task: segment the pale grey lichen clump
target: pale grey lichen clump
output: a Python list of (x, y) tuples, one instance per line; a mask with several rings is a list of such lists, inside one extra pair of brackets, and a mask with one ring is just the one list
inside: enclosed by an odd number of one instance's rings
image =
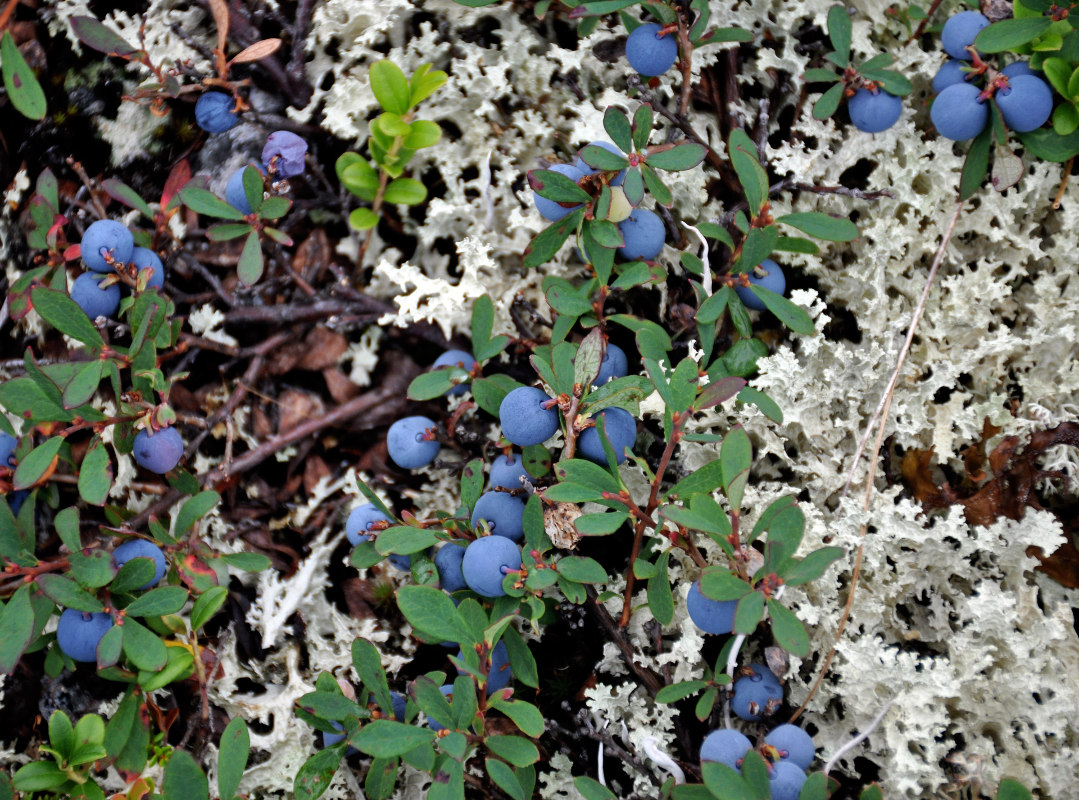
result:
[[(903, 44), (904, 31), (885, 11), (888, 0), (854, 1), (854, 47), (861, 57), (887, 50), (916, 85), (897, 126), (873, 137), (802, 112), (787, 140), (763, 153), (777, 175), (833, 187), (857, 164), (867, 190), (888, 189), (893, 197), (870, 201), (806, 192), (776, 198), (776, 209), (855, 213), (862, 236), (850, 245), (824, 246), (820, 256), (788, 256), (785, 262), (813, 279), (817, 288), (790, 295), (814, 314), (819, 335), (779, 345), (754, 382), (782, 406), (786, 422), (778, 426), (754, 410), (727, 405), (697, 419), (699, 428), (721, 432), (740, 421), (754, 437), (758, 471), (746, 499), (748, 523), (774, 497), (806, 490), (807, 549), (829, 540), (852, 552), (864, 540), (865, 558), (852, 616), (829, 677), (806, 711), (825, 758), (894, 700), (879, 729), (843, 765), (862, 755), (876, 764), (888, 797), (930, 798), (949, 781), (941, 762), (954, 749), (988, 759), (988, 777), (1015, 776), (1046, 797), (1067, 798), (1079, 781), (1074, 720), (1079, 709), (1079, 646), (1068, 605), (1079, 598), (1034, 573), (1028, 545), (1054, 550), (1063, 533), (1048, 513), (972, 528), (956, 509), (931, 521), (881, 480), (868, 514), (861, 511), (860, 490), (839, 496), (851, 469), (862, 480), (865, 466), (852, 464), (856, 444), (881, 396), (933, 256), (953, 209), (964, 149), (928, 134), (927, 89), (940, 57)], [(424, 225), (402, 216), (419, 247), (406, 263), (375, 236), (364, 257), (374, 271), (371, 293), (397, 298), (401, 310), (382, 325), (430, 319), (450, 334), (468, 332), (470, 302), (485, 291), (496, 301), (496, 332), (512, 330), (507, 305), (519, 291), (548, 313), (538, 286), (545, 273), (584, 274), (569, 246), (543, 270), (523, 271), (520, 253), (544, 223), (534, 211), (523, 173), (551, 161), (570, 161), (575, 148), (602, 136), (605, 106), (636, 107), (624, 90), (630, 72), (622, 59), (601, 62), (593, 49), (625, 32), (602, 25), (572, 50), (558, 45), (548, 24), (525, 19), (517, 3), (471, 10), (447, 0), (328, 0), (318, 5), (308, 43), (314, 100), (294, 118), (320, 124), (355, 147), (365, 142), (376, 103), (367, 81), (369, 64), (387, 56), (409, 73), (427, 61), (450, 73), (448, 85), (423, 104), (422, 116), (445, 124), (443, 140), (414, 157), (413, 175), (437, 176), (441, 195), (429, 203)], [(1033, 163), (1018, 186), (1001, 195), (985, 187), (963, 212), (891, 407), (886, 433), (901, 447), (934, 447), (937, 459), (956, 462), (961, 447), (976, 440), (985, 418), (1016, 436), (1072, 417), (1079, 390), (1079, 282), (1074, 278), (1079, 220), (1079, 186), (1069, 185), (1059, 211), (1049, 207), (1062, 173), (1058, 165)], [(313, 687), (316, 672), (300, 670), (293, 646), (278, 635), (282, 599), (325, 582), (327, 538), (313, 563), (288, 580), (260, 579), (257, 626), (279, 650), (250, 677), (268, 685), (264, 695), (239, 694), (234, 682), (242, 667), (230, 651), (221, 654), (229, 677), (215, 685), (214, 703), (273, 727), (251, 738), (256, 749), (274, 754), (248, 771), (242, 790), (254, 795), (287, 793), (299, 764), (314, 751), (314, 736), (290, 720), (293, 699)], [(744, 63), (740, 81), (746, 90), (772, 86), (774, 69), (790, 75), (772, 120), (796, 102), (806, 58), (788, 32), (823, 23), (833, 0), (713, 1), (714, 20), (770, 33), (774, 46), (761, 48)], [(599, 719), (626, 719), (628, 747), (652, 735), (677, 758), (696, 761), (674, 741), (669, 707), (650, 706), (640, 691), (632, 694), (617, 655), (607, 651), (587, 704)], [(804, 663), (792, 658), (790, 702), (801, 704), (833, 639), (849, 586), (851, 558), (843, 558), (816, 584), (786, 596), (810, 627), (814, 652)], [(303, 600), (310, 652), (320, 652), (316, 667), (348, 676), (350, 636), (363, 635), (386, 644), (389, 662), (408, 656), (403, 636), (344, 618), (329, 602)], [(680, 606), (696, 567), (675, 559), (679, 608), (665, 633), (666, 653), (657, 656), (639, 618), (629, 635), (644, 665), (676, 664), (680, 680), (701, 676), (700, 638)], [(721, 217), (727, 210), (708, 201), (703, 170), (670, 174), (677, 215), (692, 224)], [(556, 753), (538, 778), (542, 797), (575, 798), (570, 775), (583, 769)], [(153, 2), (147, 31), (162, 48), (184, 49), (167, 29), (172, 3)], [(454, 480), (431, 474), (431, 484), (411, 499), (424, 511), (454, 496)], [(726, 153), (714, 112), (694, 109), (690, 122), (718, 154)], [(819, 331), (844, 308), (854, 318), (858, 335), (833, 341)], [(716, 456), (714, 446), (687, 445), (676, 468), (690, 471)], [(357, 780), (342, 769), (326, 798), (358, 796)], [(1076, 474), (1076, 451), (1060, 448), (1051, 454), (1055, 467)], [(424, 778), (410, 771), (397, 797), (416, 797)], [(694, 75), (723, 53), (710, 47), (694, 55)], [(752, 122), (761, 108), (751, 98), (732, 110)], [(624, 465), (627, 486), (642, 488), (641, 476)], [(873, 527), (862, 541), (857, 534), (863, 521)], [(670, 99), (671, 72), (659, 93)], [(662, 257), (677, 270), (674, 250)]]

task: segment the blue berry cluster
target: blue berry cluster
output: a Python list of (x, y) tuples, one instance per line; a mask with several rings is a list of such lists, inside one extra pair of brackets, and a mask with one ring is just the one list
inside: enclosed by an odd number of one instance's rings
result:
[(69, 290), (70, 296), (91, 319), (113, 316), (118, 310), (122, 294), (116, 274), (138, 275), (145, 269), (150, 269), (145, 285), (159, 290), (163, 285), (165, 270), (160, 257), (150, 249), (135, 245), (133, 235), (126, 226), (116, 220), (106, 219), (93, 222), (86, 230), (80, 243), (81, 258), (89, 270), (75, 278)]
[(959, 141), (972, 139), (985, 130), (990, 118), (989, 99), (993, 98), (1006, 126), (1011, 130), (1020, 133), (1032, 131), (1046, 124), (1053, 110), (1053, 97), (1049, 85), (1024, 62), (1015, 62), (997, 71), (984, 61), (974, 47), (974, 41), (980, 31), (989, 25), (989, 20), (978, 11), (962, 11), (949, 18), (941, 33), (941, 46), (951, 58), (943, 64), (934, 77), (932, 85), (937, 95), (931, 108), (931, 119), (936, 130), (946, 138)]

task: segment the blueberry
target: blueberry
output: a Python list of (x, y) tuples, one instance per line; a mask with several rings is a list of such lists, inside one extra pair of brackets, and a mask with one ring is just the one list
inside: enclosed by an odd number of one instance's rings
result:
[(300, 136), (289, 131), (279, 130), (270, 134), (262, 153), (262, 161), (268, 172), (272, 161), (276, 158), (276, 172), (280, 177), (287, 178), (297, 176), (303, 173), (305, 168), (305, 157), (308, 147), (307, 142)]
[(195, 108), (195, 116), (197, 125), (206, 132), (213, 134), (225, 132), (237, 125), (240, 117), (234, 112), (235, 101), (232, 95), (217, 91), (211, 91), (203, 94), (198, 98)]
[[(448, 350), (436, 359), (431, 368), (433, 370), (445, 367), (459, 367), (470, 372), (476, 362), (471, 354), (461, 350)], [(452, 396), (464, 394), (470, 384), (466, 381), (448, 390), (445, 394)]]
[(882, 90), (872, 91), (861, 87), (850, 99), (848, 105), (848, 112), (854, 126), (865, 133), (877, 133), (888, 129), (895, 124), (902, 112), (902, 99)]
[(237, 210), (246, 215), (251, 214), (252, 210), (244, 189), (243, 180), (243, 174), (248, 167), (244, 166), (234, 172), (230, 177), (226, 185), (225, 194), (225, 200)]
[(985, 128), (989, 115), (988, 105), (979, 99), (981, 92), (978, 87), (968, 83), (962, 83), (946, 87), (935, 99), (930, 111), (932, 123), (941, 135), (952, 140), (960, 141), (974, 138)]
[(387, 437), (387, 447), (390, 458), (402, 469), (415, 469), (425, 466), (433, 461), (439, 453), (441, 444), (433, 438), (436, 422), (424, 416), (410, 416), (398, 420), (390, 426)]
[(523, 516), (525, 505), (524, 501), (510, 494), (499, 491), (490, 491), (483, 493), (476, 503), (471, 518), (471, 525), (478, 530), (481, 522), (485, 522), (493, 535), (503, 536), (518, 542), (523, 538)]
[(479, 538), (468, 545), (462, 563), (462, 573), (469, 588), (481, 596), (492, 598), (506, 595), (501, 584), (506, 573), (520, 569), (522, 561), (521, 552), (518, 546), (506, 537), (493, 535)]
[[(578, 155), (574, 162), (573, 166), (584, 176), (595, 174), (597, 170), (586, 163), (578, 151)], [(620, 156), (625, 156), (614, 144), (600, 140), (589, 142), (590, 145), (599, 147), (613, 154)], [(623, 169), (610, 181), (609, 185), (613, 187), (618, 187), (623, 184), (627, 169)]]
[[(339, 722), (330, 720), (330, 724), (340, 733), (332, 733), (325, 731), (321, 732), (323, 747), (327, 748), (337, 744), (345, 739), (344, 726)], [(350, 746), (348, 754), (351, 754), (355, 749)]]
[(658, 76), (663, 74), (675, 63), (678, 53), (677, 37), (672, 33), (660, 36), (661, 26), (654, 23), (645, 23), (636, 28), (628, 37), (625, 47), (626, 57), (633, 69), (644, 76)]
[(1027, 61), (1016, 61), (1004, 67), (1001, 72), (1010, 79), (1023, 75), (1028, 75), (1037, 76), (1037, 73), (1031, 69)]
[(6, 432), (0, 432), (0, 466), (7, 466), (14, 468), (16, 464), (15, 457), (15, 452), (18, 440)]
[(512, 443), (521, 447), (540, 444), (555, 434), (559, 427), (559, 416), (555, 405), (545, 409), (542, 405), (552, 399), (537, 387), (518, 387), (507, 394), (500, 404), (499, 415), (503, 436)]
[(612, 343), (608, 343), (603, 357), (597, 377), (594, 381), (594, 385), (600, 386), (612, 379), (623, 377), (628, 374), (628, 363), (626, 354), (621, 348)]
[(523, 487), (520, 478), (530, 478), (524, 466), (521, 454), (510, 456), (501, 455), (497, 456), (491, 466), (489, 480), (491, 488), (519, 489)]
[(57, 643), (63, 653), (73, 660), (81, 662), (95, 662), (97, 645), (105, 634), (114, 624), (112, 616), (106, 612), (89, 613), (70, 608), (64, 610), (61, 614), (56, 632)]
[(710, 761), (724, 764), (741, 773), (740, 763), (752, 746), (751, 741), (739, 731), (727, 728), (722, 728), (711, 732), (703, 741), (700, 751), (700, 762)]
[(96, 221), (87, 228), (80, 243), (81, 258), (91, 270), (98, 272), (113, 272), (113, 267), (105, 260), (105, 252), (110, 253), (113, 261), (126, 263), (130, 261), (134, 245), (134, 239), (129, 230), (120, 222), (106, 219)]
[(941, 35), (941, 43), (944, 50), (953, 58), (965, 61), (969, 61), (973, 58), (966, 48), (972, 45), (978, 33), (990, 24), (989, 20), (982, 14), (976, 11), (962, 11), (949, 18), (944, 25)]
[(623, 236), (625, 244), (617, 250), (626, 261), (653, 260), (662, 250), (665, 238), (664, 224), (658, 215), (648, 209), (638, 208), (632, 211), (628, 218), (617, 224)]
[(1010, 87), (998, 89), (995, 96), (996, 101), (1006, 125), (1015, 132), (1028, 132), (1039, 128), (1049, 119), (1053, 106), (1052, 92), (1048, 84), (1040, 78), (1033, 75), (1019, 75), (1009, 79)]
[(115, 283), (104, 288), (99, 285), (107, 276), (91, 272), (86, 272), (79, 276), (72, 282), (69, 293), (70, 297), (88, 316), (92, 320), (102, 317), (111, 317), (118, 309), (121, 298), (121, 290), (119, 284)]
[(732, 710), (739, 718), (749, 721), (757, 721), (765, 714), (770, 703), (776, 706), (783, 698), (782, 688), (773, 673), (762, 665), (750, 665), (755, 674), (738, 678), (734, 683), (734, 689), (731, 705)]
[[(751, 285), (756, 285), (782, 295), (786, 289), (785, 276), (781, 267), (771, 259), (765, 259), (760, 265), (749, 272), (748, 279)], [(735, 287), (736, 293), (747, 308), (760, 311), (766, 309), (764, 302), (757, 297), (748, 287)], [(767, 274), (761, 275), (756, 274), (758, 269)]]
[(174, 427), (167, 427), (152, 434), (146, 429), (139, 431), (135, 438), (132, 453), (137, 463), (145, 469), (158, 474), (164, 474), (176, 467), (183, 453), (184, 445), (182, 437)]
[(350, 544), (355, 546), (369, 538), (368, 533), (373, 525), (379, 522), (385, 522), (392, 526), (393, 521), (383, 513), (372, 503), (365, 503), (353, 509), (346, 522), (345, 531)]
[(391, 695), (392, 709), (395, 721), (401, 722), (405, 721), (407, 705), (407, 699), (400, 693), (391, 690), (390, 695)]
[(139, 271), (147, 267), (151, 267), (153, 271), (150, 278), (147, 283), (147, 287), (158, 289), (163, 286), (165, 270), (163, 263), (158, 255), (153, 251), (147, 248), (139, 247), (134, 247), (132, 254), (131, 261)]
[[(453, 725), (452, 719), (444, 720), (445, 725), (429, 716), (428, 719), (428, 727), (437, 732)], [(449, 701), (452, 705), (453, 697), (453, 684), (445, 684), (439, 688), (442, 693)]]
[(703, 632), (709, 634), (728, 634), (732, 632), (735, 612), (738, 604), (738, 600), (726, 601), (717, 601), (707, 597), (701, 591), (699, 581), (692, 584), (687, 595), (687, 611), (694, 624)]
[(781, 761), (771, 766), (770, 774), (770, 788), (772, 800), (798, 800), (801, 790), (807, 779), (805, 772), (796, 765), (787, 761)]
[(134, 558), (149, 558), (154, 562), (155, 570), (153, 578), (142, 586), (138, 587), (138, 591), (145, 590), (158, 583), (165, 574), (167, 567), (165, 555), (157, 545), (144, 539), (132, 539), (116, 547), (112, 557), (119, 568)]
[(434, 563), (439, 575), (441, 588), (447, 592), (452, 593), (466, 588), (467, 584), (462, 573), (462, 563), (465, 553), (465, 548), (447, 542), (435, 552)]
[[(488, 696), (508, 685), (513, 675), (506, 646), (504, 642), (500, 640), (492, 650), (490, 656), (491, 661), (486, 690)], [(462, 650), (458, 650), (457, 657), (464, 662), (464, 655)], [(459, 674), (464, 674), (459, 670)]]
[(970, 73), (964, 71), (963, 68), (968, 66), (966, 62), (955, 59), (948, 59), (940, 68), (934, 77), (932, 83), (932, 88), (934, 92), (939, 93), (949, 86), (955, 84), (965, 82), (967, 77)]
[[(581, 205), (564, 206), (553, 200), (545, 198), (534, 192), (534, 200), (537, 211), (546, 219), (550, 221), (558, 221), (575, 209)], [(549, 170), (565, 176), (577, 183), (584, 175), (572, 164), (555, 164), (548, 167)]]
[(789, 723), (778, 726), (768, 733), (764, 739), (765, 743), (774, 747), (778, 750), (782, 760), (789, 761), (803, 770), (807, 770), (814, 759), (815, 753), (815, 748), (812, 737), (802, 729), (795, 725)]
[[(626, 460), (626, 449), (632, 449), (636, 436), (636, 419), (622, 408), (611, 407), (601, 411), (591, 418), (603, 417), (606, 436), (614, 452), (616, 463), (620, 464)], [(580, 455), (589, 460), (602, 465), (607, 463), (606, 457), (597, 427), (591, 427), (584, 430), (579, 437), (577, 444)]]

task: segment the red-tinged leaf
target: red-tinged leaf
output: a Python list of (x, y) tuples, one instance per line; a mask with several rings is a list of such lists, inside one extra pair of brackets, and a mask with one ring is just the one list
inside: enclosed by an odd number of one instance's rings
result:
[(168, 213), (176, 207), (171, 203), (177, 194), (191, 179), (191, 171), (190, 164), (185, 158), (174, 165), (167, 179), (161, 195), (160, 206)]
[(271, 55), (281, 46), (282, 42), (281, 38), (271, 38), (256, 42), (244, 49), (229, 61), (230, 65), (234, 64), (247, 63), (260, 60)]
[(277, 243), (287, 247), (292, 246), (294, 243), (292, 239), (282, 231), (278, 229), (270, 227), (265, 227), (264, 231), (267, 236)]
[(149, 206), (138, 194), (135, 190), (118, 179), (109, 178), (102, 181), (102, 185), (108, 195), (121, 203), (140, 212), (149, 219), (153, 220), (153, 212)]
[(699, 143), (685, 142), (670, 148), (648, 154), (646, 162), (651, 168), (673, 171), (679, 171), (691, 169), (699, 165), (704, 159), (707, 153), (707, 148)]
[(722, 403), (738, 394), (747, 383), (744, 379), (736, 377), (725, 377), (711, 383), (704, 387), (694, 404), (694, 408), (699, 410), (711, 407)]
[(78, 39), (90, 48), (109, 55), (126, 56), (132, 56), (139, 51), (131, 45), (118, 34), (91, 16), (79, 15), (71, 17), (70, 23), (73, 31)]

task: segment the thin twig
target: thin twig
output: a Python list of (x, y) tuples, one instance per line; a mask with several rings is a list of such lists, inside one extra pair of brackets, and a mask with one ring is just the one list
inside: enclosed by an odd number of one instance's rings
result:
[(871, 722), (868, 727), (852, 739), (840, 747), (828, 760), (824, 766), (823, 773), (827, 776), (835, 764), (840, 758), (859, 744), (866, 739), (879, 724), (896, 701), (893, 699), (886, 704)]

